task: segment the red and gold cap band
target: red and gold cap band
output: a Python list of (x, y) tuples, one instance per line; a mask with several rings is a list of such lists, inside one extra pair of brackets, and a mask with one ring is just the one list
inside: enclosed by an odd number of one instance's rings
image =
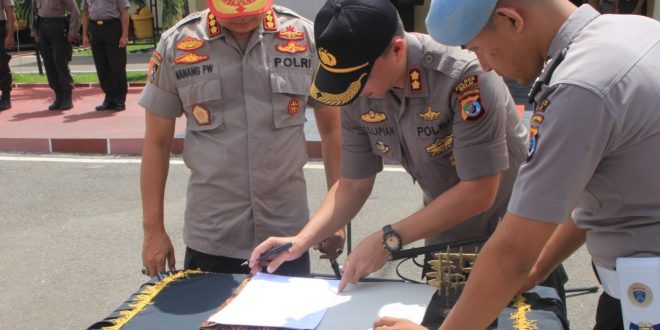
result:
[(258, 15), (263, 13), (272, 8), (272, 0), (207, 0), (208, 6), (214, 15), (219, 18), (234, 18), (243, 16)]

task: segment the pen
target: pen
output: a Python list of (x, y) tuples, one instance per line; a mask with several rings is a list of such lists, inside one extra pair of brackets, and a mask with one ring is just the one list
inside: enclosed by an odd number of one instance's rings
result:
[[(258, 257), (257, 261), (262, 261), (268, 257), (275, 255), (287, 250), (293, 246), (294, 242), (292, 241), (271, 249), (263, 253)], [(244, 266), (248, 265), (249, 260), (247, 260), (240, 265)]]
[(341, 280), (342, 274), (341, 269), (339, 265), (336, 260), (335, 258), (334, 260), (330, 260), (331, 266), (337, 280)]

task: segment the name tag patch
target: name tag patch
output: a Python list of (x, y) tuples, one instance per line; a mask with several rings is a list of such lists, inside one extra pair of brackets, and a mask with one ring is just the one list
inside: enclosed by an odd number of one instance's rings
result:
[(185, 79), (199, 76), (203, 75), (212, 74), (214, 71), (214, 64), (206, 64), (204, 65), (191, 66), (180, 68), (175, 71), (175, 76), (177, 80), (181, 80)]

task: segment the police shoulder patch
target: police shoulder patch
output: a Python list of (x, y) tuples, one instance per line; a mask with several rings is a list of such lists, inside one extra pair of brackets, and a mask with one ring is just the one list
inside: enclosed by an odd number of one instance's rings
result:
[(479, 80), (477, 75), (473, 75), (466, 78), (465, 78), (461, 81), (455, 86), (454, 91), (457, 94), (462, 94), (467, 90), (477, 85)]
[(475, 121), (481, 118), (486, 114), (486, 110), (482, 102), (480, 94), (478, 90), (473, 90), (477, 92), (469, 92), (459, 97), (460, 105), (461, 109), (460, 110), (461, 118), (465, 121)]

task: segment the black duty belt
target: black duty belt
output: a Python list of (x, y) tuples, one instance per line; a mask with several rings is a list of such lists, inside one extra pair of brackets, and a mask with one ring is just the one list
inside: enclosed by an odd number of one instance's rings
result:
[(42, 23), (49, 24), (65, 24), (66, 22), (66, 18), (64, 17), (39, 17), (39, 23), (44, 24)]
[(108, 24), (112, 23), (119, 22), (119, 19), (117, 18), (113, 18), (104, 20), (99, 20), (89, 19), (90, 23), (101, 26), (101, 25)]

